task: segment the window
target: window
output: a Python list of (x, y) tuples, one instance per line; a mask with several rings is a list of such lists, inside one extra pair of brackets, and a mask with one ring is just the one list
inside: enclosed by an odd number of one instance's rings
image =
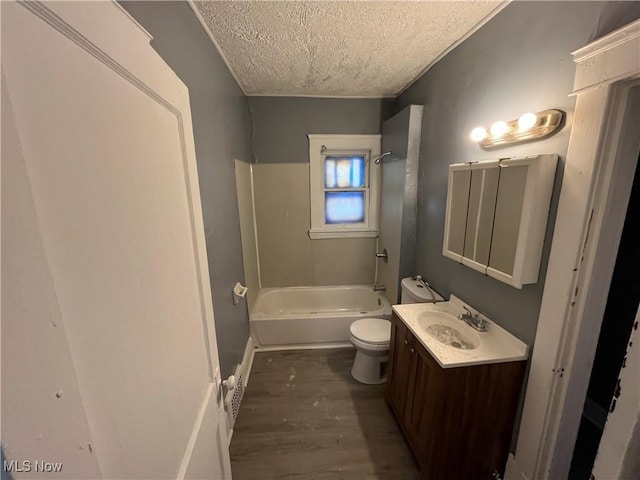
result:
[(380, 135), (319, 135), (309, 134), (310, 160), (311, 227), (309, 234), (311, 239), (357, 237), (377, 237), (380, 169), (372, 162), (380, 153)]
[(365, 221), (365, 199), (366, 195), (365, 172), (365, 165), (366, 157), (362, 154), (350, 156), (325, 156), (323, 165), (324, 175), (325, 224), (356, 223), (361, 223)]

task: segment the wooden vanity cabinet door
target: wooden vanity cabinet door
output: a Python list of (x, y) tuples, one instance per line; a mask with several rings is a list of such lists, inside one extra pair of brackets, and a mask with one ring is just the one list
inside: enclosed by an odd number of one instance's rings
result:
[(387, 381), (385, 387), (385, 400), (390, 407), (390, 387), (392, 383), (395, 372), (395, 358), (398, 349), (396, 345), (396, 340), (398, 327), (397, 326), (397, 322), (395, 318), (395, 314), (394, 312), (391, 321), (390, 346), (387, 369)]
[(394, 313), (392, 319), (389, 374), (385, 399), (392, 409), (421, 468), (421, 478), (427, 480), (490, 479), (503, 474), (525, 367), (524, 361), (451, 368), (442, 368), (426, 349), (399, 318)]
[(413, 446), (420, 464), (424, 465), (429, 462), (434, 445), (437, 441), (437, 436), (439, 428), (438, 424), (444, 398), (441, 391), (443, 386), (443, 370), (416, 339), (410, 352), (411, 356), (413, 378), (413, 389), (411, 393), (411, 398), (407, 399), (405, 417), (405, 428), (410, 442)]
[(410, 410), (407, 414), (407, 422), (406, 429), (421, 466), (421, 478), (437, 480), (467, 478), (459, 475), (458, 467), (465, 457), (465, 433), (461, 428), (464, 409), (464, 397), (460, 395), (459, 387), (465, 376), (465, 369), (456, 368), (444, 370), (420, 343), (416, 342), (413, 361), (415, 365), (415, 386)]
[[(414, 424), (411, 429), (417, 433), (414, 441), (422, 442), (417, 446), (421, 467), (421, 478), (430, 480), (459, 479), (491, 479), (495, 473), (503, 476), (524, 370), (525, 362), (514, 362), (445, 369), (441, 369), (430, 355), (425, 350), (420, 356), (425, 365), (433, 365), (432, 369), (424, 368), (418, 369), (423, 373), (417, 377), (415, 398), (412, 416)], [(427, 384), (424, 412), (418, 414), (416, 407), (420, 389)]]
[(405, 417), (405, 405), (407, 397), (407, 392), (411, 386), (409, 381), (412, 375), (411, 368), (411, 352), (409, 343), (412, 337), (410, 332), (401, 320), (394, 313), (392, 320), (392, 330), (390, 360), (390, 372), (387, 384), (387, 401), (393, 409), (400, 421)]

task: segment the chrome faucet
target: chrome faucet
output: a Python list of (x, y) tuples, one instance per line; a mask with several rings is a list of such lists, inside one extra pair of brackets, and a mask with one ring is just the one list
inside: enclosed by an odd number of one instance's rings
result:
[(386, 291), (386, 286), (382, 284), (375, 284), (373, 287), (373, 291), (375, 292), (380, 291)]
[(473, 314), (467, 307), (463, 305), (463, 307), (466, 312), (458, 315), (458, 318), (463, 321), (464, 321), (473, 328), (478, 331), (483, 332), (487, 332), (487, 321), (480, 317), (479, 313)]

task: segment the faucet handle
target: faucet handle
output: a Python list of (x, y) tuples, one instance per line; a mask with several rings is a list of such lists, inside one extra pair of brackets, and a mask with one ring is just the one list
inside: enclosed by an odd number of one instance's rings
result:
[(482, 330), (480, 331), (487, 331), (487, 329), (489, 325), (489, 321), (485, 319), (487, 318), (487, 316), (484, 312), (479, 312), (475, 315), (474, 320)]
[(472, 318), (476, 318), (478, 314), (477, 313), (474, 315), (469, 308), (465, 305), (463, 305), (463, 309), (466, 311), (468, 316)]

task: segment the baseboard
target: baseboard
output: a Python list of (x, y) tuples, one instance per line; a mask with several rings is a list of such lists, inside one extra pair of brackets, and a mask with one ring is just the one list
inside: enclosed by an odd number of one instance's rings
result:
[(245, 387), (248, 386), (249, 378), (254, 358), (256, 347), (251, 337), (249, 337), (246, 345), (242, 361), (240, 370), (243, 374)]
[(330, 343), (306, 344), (296, 344), (278, 345), (262, 346), (256, 345), (253, 350), (259, 352), (276, 351), (299, 350), (329, 349), (330, 348), (353, 348), (353, 345), (349, 342), (334, 342)]
[[(234, 373), (237, 382), (242, 378), (242, 388), (246, 390), (248, 383), (255, 351), (255, 347), (252, 338), (249, 336), (245, 349), (241, 363), (236, 366)], [(228, 392), (225, 395), (225, 411), (227, 411), (227, 415), (225, 416), (228, 440), (230, 445), (232, 438), (234, 431), (234, 420), (232, 420), (232, 416), (229, 412), (229, 403), (232, 393)], [(238, 408), (238, 412), (241, 404), (241, 399)]]

